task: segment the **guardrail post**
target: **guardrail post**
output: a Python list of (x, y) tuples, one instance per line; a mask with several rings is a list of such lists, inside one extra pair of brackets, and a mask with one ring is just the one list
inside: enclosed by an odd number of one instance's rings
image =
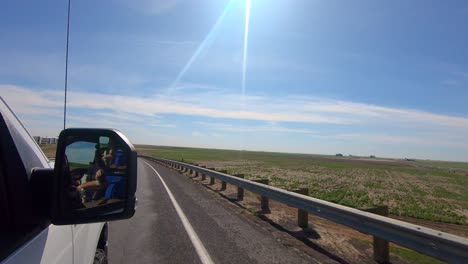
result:
[[(238, 186), (237, 189), (237, 200), (242, 201), (244, 197), (244, 189)], [(244, 174), (237, 174), (233, 176), (240, 178), (244, 179), (243, 178), (245, 177)]]
[[(373, 237), (373, 256), (375, 261), (382, 264), (385, 263), (390, 263), (389, 258), (389, 243), (388, 241), (378, 237), (374, 236)], [(372, 208), (365, 209), (362, 211), (364, 211), (384, 216), (388, 216), (388, 206), (384, 205), (385, 206), (379, 206)]]
[[(269, 205), (269, 198), (264, 196), (262, 196), (260, 197), (261, 203), (261, 208), (263, 212), (270, 212)], [(260, 183), (267, 185), (269, 184), (269, 180), (267, 179), (260, 179), (256, 180), (252, 180), (255, 182)]]
[[(220, 190), (222, 191), (226, 190), (227, 186), (226, 182), (222, 181), (222, 185)], [(220, 170), (221, 173), (227, 174), (227, 170)]]
[[(299, 227), (304, 228), (308, 228), (308, 212), (300, 209), (298, 209), (297, 218), (297, 223)], [(309, 193), (309, 189), (307, 188), (302, 188), (298, 189), (292, 190), (293, 192), (305, 195), (308, 195)]]
[[(197, 171), (193, 171), (194, 173), (193, 178), (199, 177), (198, 176), (198, 172)], [(199, 164), (195, 164), (195, 166), (199, 167)]]
[[(206, 180), (206, 175), (202, 173), (201, 178), (202, 176), (201, 180), (203, 181)], [(202, 168), (206, 168), (206, 166), (201, 166)]]
[[(215, 183), (215, 178), (211, 176), (210, 175), (210, 180), (209, 185), (214, 185)], [(215, 170), (215, 168), (207, 168), (210, 170)]]

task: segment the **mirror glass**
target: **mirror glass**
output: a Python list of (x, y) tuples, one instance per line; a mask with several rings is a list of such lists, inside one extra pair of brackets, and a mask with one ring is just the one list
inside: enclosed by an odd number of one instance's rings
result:
[(129, 156), (129, 151), (125, 143), (118, 138), (112, 138), (111, 136), (93, 135), (85, 135), (85, 137), (73, 136), (66, 138), (66, 145), (63, 166), (67, 195), (69, 202), (65, 204), (69, 212), (85, 215), (107, 214), (118, 213), (123, 211), (125, 199), (127, 192), (127, 177), (129, 174), (127, 166)]

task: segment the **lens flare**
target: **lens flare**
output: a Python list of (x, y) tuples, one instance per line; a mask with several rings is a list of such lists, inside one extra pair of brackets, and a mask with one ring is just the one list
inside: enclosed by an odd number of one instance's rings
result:
[[(242, 68), (242, 77), (241, 84), (242, 88), (241, 105), (242, 111), (244, 111), (246, 106), (245, 98), (246, 84), (247, 59), (248, 43), (249, 28), (250, 12), (250, 0), (246, 0), (245, 5), (245, 14), (244, 37), (243, 49)], [(240, 150), (243, 150), (245, 146), (245, 139), (246, 135), (244, 134), (243, 133), (242, 138), (240, 144)], [(239, 154), (239, 158), (243, 160), (243, 155), (241, 151)], [(241, 122), (243, 126), (245, 122), (243, 119)]]
[(219, 27), (222, 22), (231, 8), (234, 0), (230, 0), (224, 9), (222, 13), (218, 18), (216, 22), (211, 29), (207, 35), (198, 47), (194, 53), (179, 73), (168, 89), (169, 93), (180, 81), (186, 73), (193, 63), (199, 56), (204, 49), (212, 42)]
[(248, 41), (249, 26), (250, 12), (250, 0), (246, 0), (245, 22), (244, 39), (243, 55), (242, 74), (242, 95), (245, 96), (246, 82), (246, 75), (247, 61)]

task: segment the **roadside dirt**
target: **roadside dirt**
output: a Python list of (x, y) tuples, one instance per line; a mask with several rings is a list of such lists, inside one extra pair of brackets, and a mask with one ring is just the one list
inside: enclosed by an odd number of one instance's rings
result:
[(392, 215), (389, 217), (399, 220), (426, 227), (452, 234), (463, 237), (468, 238), (468, 226), (452, 224), (442, 223), (430, 221), (422, 219), (418, 219), (409, 217), (397, 216)]
[[(245, 209), (246, 215), (250, 216), (253, 220), (270, 227), (273, 232), (278, 232), (278, 239), (286, 246), (291, 246), (300, 250), (312, 256), (319, 254), (336, 263), (375, 263), (373, 259), (372, 236), (360, 232), (325, 219), (309, 214), (309, 228), (304, 229), (297, 226), (297, 209), (270, 200), (270, 212), (262, 212), (260, 209), (260, 199), (258, 195), (245, 191), (245, 195), (242, 201), (237, 201), (237, 187), (228, 184), (226, 190), (221, 191), (221, 184), (218, 180), (214, 185), (209, 185), (209, 176), (205, 181), (201, 182), (201, 177), (198, 177), (193, 180), (203, 185), (208, 189), (218, 194), (231, 204), (239, 207)], [(438, 230), (460, 236), (468, 238), (468, 226), (436, 222), (408, 217), (391, 215), (390, 217), (396, 219)], [(208, 167), (228, 169), (230, 174), (234, 174), (230, 167), (234, 168), (239, 166), (236, 162), (224, 163), (207, 163), (202, 163)], [(411, 263), (392, 253), (391, 256), (391, 263)], [(250, 162), (248, 167), (253, 170), (261, 164), (254, 162)], [(345, 182), (341, 183), (336, 180), (333, 184), (346, 184)], [(422, 184), (419, 179), (414, 181)], [(394, 244), (390, 244), (395, 247), (401, 247)], [(358, 174), (359, 169), (355, 170)], [(391, 176), (390, 172), (387, 176)]]
[[(459, 223), (467, 222), (468, 216), (468, 201), (464, 198), (467, 192), (461, 183), (463, 179), (454, 177), (466, 177), (460, 174), (445, 175), (441, 172), (420, 167), (416, 164), (399, 160), (384, 160), (337, 158), (318, 158), (314, 161), (320, 160), (337, 162), (339, 164), (315, 163), (304, 162), (297, 165), (275, 165), (260, 161), (245, 161), (241, 160), (225, 161), (213, 161), (201, 160), (196, 162), (218, 170), (225, 169), (232, 175), (239, 173), (245, 174), (246, 179), (262, 178), (269, 179), (272, 186), (287, 189), (293, 189), (299, 187), (309, 187), (311, 194), (315, 197), (359, 208), (374, 205), (388, 205), (392, 214), (425, 218), (437, 221)], [(350, 167), (349, 163), (357, 164), (357, 167)], [(340, 167), (342, 162), (344, 167)]]
[[(226, 190), (221, 191), (221, 183), (217, 180), (214, 185), (209, 185), (209, 176), (205, 181), (201, 181), (201, 177), (198, 177), (193, 180), (205, 186), (208, 190), (216, 192), (231, 204), (243, 208), (248, 216), (260, 224), (269, 226), (270, 230), (277, 233), (278, 241), (287, 246), (293, 247), (311, 256), (316, 256), (319, 254), (328, 260), (323, 263), (375, 263), (372, 256), (372, 236), (368, 235), (362, 233), (319, 217), (309, 214), (309, 228), (304, 229), (297, 226), (297, 209), (270, 200), (270, 212), (262, 212), (260, 209), (260, 199), (258, 195), (245, 191), (244, 199), (241, 201), (237, 201), (237, 187), (228, 184)], [(391, 263), (410, 263), (392, 254), (391, 259)]]

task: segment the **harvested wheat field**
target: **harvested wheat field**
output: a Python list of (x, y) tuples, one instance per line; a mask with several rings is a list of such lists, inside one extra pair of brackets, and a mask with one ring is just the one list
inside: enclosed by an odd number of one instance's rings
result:
[(230, 174), (242, 173), (249, 179), (265, 178), (270, 180), (271, 185), (286, 189), (293, 189), (299, 187), (308, 187), (311, 196), (333, 202), (357, 208), (379, 205), (388, 205), (391, 215), (398, 217), (406, 217), (453, 224), (468, 225), (468, 171), (466, 163), (454, 162), (411, 161), (391, 159), (352, 157), (341, 157), (318, 155), (278, 153), (227, 150), (163, 147), (140, 145), (136, 147), (140, 154), (147, 154), (165, 158), (213, 167), (219, 170), (224, 168)]

